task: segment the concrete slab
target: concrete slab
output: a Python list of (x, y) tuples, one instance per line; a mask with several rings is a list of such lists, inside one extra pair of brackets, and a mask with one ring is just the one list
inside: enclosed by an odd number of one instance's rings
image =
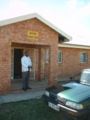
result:
[(19, 93), (15, 93), (3, 95), (0, 95), (0, 104), (14, 102), (27, 100), (38, 98), (39, 98), (43, 95), (44, 91), (45, 90), (41, 91), (36, 91), (38, 92), (34, 91), (36, 92), (32, 92), (28, 90), (29, 91), (24, 91)]

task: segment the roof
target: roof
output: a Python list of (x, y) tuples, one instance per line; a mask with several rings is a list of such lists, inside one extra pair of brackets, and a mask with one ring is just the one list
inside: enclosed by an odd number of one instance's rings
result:
[(83, 69), (83, 72), (86, 73), (90, 73), (90, 68), (86, 68), (88, 69)]
[(71, 36), (70, 36), (58, 28), (53, 25), (53, 24), (46, 20), (42, 17), (36, 13), (32, 13), (34, 14), (30, 14), (26, 15), (13, 18), (1, 21), (0, 22), (0, 26), (4, 26), (15, 23), (27, 20), (34, 18), (36, 18), (42, 22), (47, 25), (58, 33), (64, 37), (65, 37), (65, 40), (63, 41), (70, 41), (72, 39)]
[(71, 48), (86, 49), (90, 49), (90, 46), (89, 45), (85, 45), (73, 44), (65, 43), (61, 43), (63, 44), (58, 44), (58, 47)]

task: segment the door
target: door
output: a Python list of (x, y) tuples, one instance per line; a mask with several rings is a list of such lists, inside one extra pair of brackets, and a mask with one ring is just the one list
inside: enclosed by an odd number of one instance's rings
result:
[(21, 79), (22, 78), (21, 67), (21, 58), (23, 54), (23, 49), (16, 49), (15, 47), (14, 52), (14, 79)]

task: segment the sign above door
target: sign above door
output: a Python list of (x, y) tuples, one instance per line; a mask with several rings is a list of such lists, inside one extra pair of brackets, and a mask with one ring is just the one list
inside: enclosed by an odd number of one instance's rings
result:
[(35, 31), (32, 31), (28, 30), (27, 33), (27, 39), (31, 40), (32, 41), (38, 41), (39, 39), (39, 32)]

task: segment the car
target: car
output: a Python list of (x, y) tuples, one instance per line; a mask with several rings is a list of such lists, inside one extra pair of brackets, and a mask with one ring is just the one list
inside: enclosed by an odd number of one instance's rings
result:
[(78, 120), (90, 120), (90, 114), (89, 116), (90, 112), (90, 68), (86, 69), (84, 69), (81, 74), (81, 76), (79, 82), (72, 81), (68, 83), (60, 85), (59, 87), (53, 86), (52, 86), (48, 88), (47, 87), (43, 96), (44, 101), (48, 104), (48, 106), (56, 111), (61, 112), (59, 111), (63, 111), (66, 114), (73, 119)]

